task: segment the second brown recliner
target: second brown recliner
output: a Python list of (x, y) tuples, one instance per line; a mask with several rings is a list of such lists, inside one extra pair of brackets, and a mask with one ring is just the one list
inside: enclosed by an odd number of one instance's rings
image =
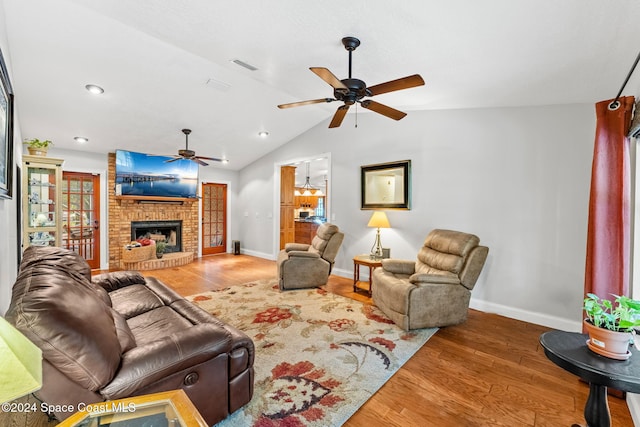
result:
[(456, 231), (435, 229), (429, 233), (415, 260), (383, 259), (381, 268), (375, 269), (372, 275), (372, 296), (374, 304), (399, 326), (406, 330), (430, 327), (439, 327), (458, 324), (466, 321), (471, 293), (486, 261), (489, 249), (485, 246), (479, 246), (480, 240), (476, 235)]
[(277, 272), (280, 290), (317, 287), (326, 284), (344, 237), (337, 226), (333, 224), (326, 223), (319, 226), (311, 244), (287, 243), (284, 249), (280, 251), (277, 261)]

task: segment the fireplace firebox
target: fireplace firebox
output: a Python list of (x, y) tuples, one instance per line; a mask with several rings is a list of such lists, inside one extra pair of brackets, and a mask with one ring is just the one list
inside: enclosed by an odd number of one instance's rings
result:
[(182, 251), (182, 220), (177, 221), (135, 221), (131, 222), (131, 241), (141, 238), (147, 238), (158, 241), (162, 240), (166, 241), (167, 245), (165, 249), (166, 253)]

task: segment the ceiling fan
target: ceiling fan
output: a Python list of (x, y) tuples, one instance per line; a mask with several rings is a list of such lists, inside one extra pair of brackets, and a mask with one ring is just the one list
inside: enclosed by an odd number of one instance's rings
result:
[(186, 141), (185, 149), (180, 149), (177, 155), (172, 156), (173, 158), (164, 162), (173, 162), (182, 159), (190, 160), (199, 163), (200, 165), (207, 166), (208, 164), (201, 159), (216, 161), (224, 163), (228, 163), (228, 159), (212, 158), (214, 157), (196, 156), (195, 151), (189, 150), (188, 145), (188, 137), (191, 132), (191, 129), (182, 129), (182, 131), (185, 135)]
[(329, 128), (339, 127), (351, 105), (358, 103), (365, 108), (395, 120), (399, 120), (406, 116), (406, 113), (369, 99), (363, 100), (363, 98), (424, 85), (425, 83), (421, 76), (417, 74), (368, 87), (364, 81), (352, 77), (352, 53), (360, 44), (359, 38), (351, 37), (344, 37), (341, 42), (349, 53), (349, 78), (340, 80), (327, 68), (319, 67), (311, 67), (309, 69), (334, 88), (334, 98), (324, 98), (277, 105), (281, 109), (326, 102), (343, 101), (345, 105), (339, 106), (330, 123)]

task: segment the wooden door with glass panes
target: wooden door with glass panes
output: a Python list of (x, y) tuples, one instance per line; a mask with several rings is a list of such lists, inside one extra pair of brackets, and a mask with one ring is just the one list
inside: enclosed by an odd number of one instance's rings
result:
[(29, 246), (61, 246), (61, 221), (60, 186), (62, 178), (62, 168), (63, 160), (48, 157), (24, 155), (23, 160), (22, 186), (23, 228), (22, 245), (23, 249)]
[(226, 252), (227, 239), (226, 230), (227, 184), (203, 183), (202, 190), (202, 255), (216, 254)]
[(87, 173), (69, 172), (64, 171), (63, 175), (62, 196), (62, 212), (63, 222), (62, 247), (72, 250), (82, 256), (93, 270), (100, 268), (100, 209), (99, 196), (100, 192), (99, 175)]

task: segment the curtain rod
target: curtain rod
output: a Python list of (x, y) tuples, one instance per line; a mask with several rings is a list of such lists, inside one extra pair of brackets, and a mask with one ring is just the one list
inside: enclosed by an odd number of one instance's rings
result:
[(609, 104), (609, 108), (610, 110), (614, 110), (618, 108), (619, 104), (618, 100), (620, 97), (624, 89), (635, 69), (637, 65), (640, 60), (640, 51), (637, 56), (634, 63), (626, 77), (621, 87), (614, 100), (614, 101)]

